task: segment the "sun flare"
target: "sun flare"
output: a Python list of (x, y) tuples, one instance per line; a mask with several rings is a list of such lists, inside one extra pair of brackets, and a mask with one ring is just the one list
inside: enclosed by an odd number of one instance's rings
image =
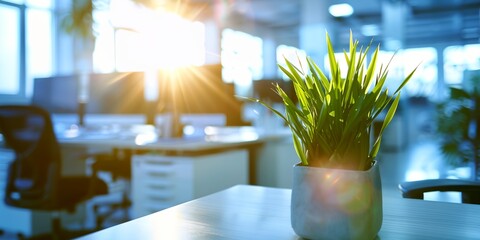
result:
[[(143, 71), (154, 69), (178, 67), (192, 65), (201, 65), (205, 64), (205, 27), (203, 23), (195, 21), (196, 17), (203, 8), (199, 8), (194, 11), (178, 2), (175, 6), (165, 6), (159, 5), (154, 9), (145, 7), (140, 4), (135, 4), (129, 1), (119, 0), (112, 0), (111, 4), (109, 25), (114, 28), (108, 31), (113, 32), (115, 55), (115, 70), (123, 72), (130, 71)], [(105, 49), (104, 44), (100, 47), (97, 42), (97, 55), (101, 55), (99, 50)], [(110, 59), (101, 58), (99, 61), (110, 61)], [(127, 21), (123, 16), (130, 16)], [(105, 68), (108, 68), (107, 63), (105, 63)]]

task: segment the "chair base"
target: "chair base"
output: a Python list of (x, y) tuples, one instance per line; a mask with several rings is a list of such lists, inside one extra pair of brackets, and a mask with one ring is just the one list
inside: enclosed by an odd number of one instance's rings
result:
[[(131, 205), (131, 201), (125, 196), (123, 196), (122, 201), (118, 202), (104, 202), (95, 204), (93, 207), (96, 220), (96, 229), (99, 230), (103, 228), (105, 223), (108, 219), (113, 217), (114, 214), (120, 211), (123, 211), (123, 216), (119, 222), (125, 222), (130, 220), (129, 209)], [(103, 212), (99, 210), (102, 208), (107, 208), (107, 210)]]

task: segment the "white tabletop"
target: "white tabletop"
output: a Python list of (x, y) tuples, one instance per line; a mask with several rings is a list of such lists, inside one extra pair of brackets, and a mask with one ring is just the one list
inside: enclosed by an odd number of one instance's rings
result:
[(171, 151), (206, 151), (214, 149), (219, 149), (240, 147), (274, 140), (291, 139), (291, 132), (287, 129), (281, 129), (274, 132), (264, 132), (251, 127), (224, 127), (218, 128), (220, 132), (215, 132), (214, 134), (197, 137), (169, 138), (163, 138), (156, 136), (154, 132), (148, 131), (134, 131), (130, 130), (116, 131), (77, 132), (70, 134), (66, 131), (58, 135), (58, 140), (62, 146), (85, 147), (104, 147), (128, 149), (133, 149), (137, 150), (148, 149)]
[[(238, 185), (220, 192), (204, 197), (122, 224), (85, 236), (81, 240), (92, 239), (226, 239), (299, 239), (290, 226), (290, 198), (291, 190), (242, 185)], [(480, 205), (463, 204), (404, 199), (400, 197), (383, 196), (384, 218), (382, 227), (378, 235), (378, 239), (480, 239)]]

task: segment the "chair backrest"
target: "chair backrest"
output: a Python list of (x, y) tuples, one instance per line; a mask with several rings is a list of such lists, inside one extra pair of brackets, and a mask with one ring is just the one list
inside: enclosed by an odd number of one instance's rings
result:
[(403, 198), (424, 199), (424, 193), (439, 191), (442, 192), (458, 192), (462, 194), (462, 203), (480, 204), (480, 182), (476, 181), (465, 180), (459, 179), (428, 179), (424, 180), (412, 181), (407, 182), (403, 182), (398, 185), (400, 192), (401, 190)]
[(57, 198), (56, 191), (58, 184), (58, 180), (60, 176), (61, 162), (60, 148), (56, 139), (50, 115), (47, 111), (37, 106), (25, 105), (5, 105), (0, 107), (0, 129), (7, 147), (11, 148), (15, 153), (15, 159), (9, 167), (5, 198), (6, 204), (18, 207), (34, 209), (52, 209), (57, 203)]

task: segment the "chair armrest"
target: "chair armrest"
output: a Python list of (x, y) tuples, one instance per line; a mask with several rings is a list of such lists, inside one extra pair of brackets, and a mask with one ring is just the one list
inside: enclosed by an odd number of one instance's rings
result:
[(462, 203), (471, 203), (480, 204), (480, 182), (466, 180), (452, 179), (429, 179), (427, 180), (423, 180), (406, 182), (400, 183), (398, 187), (402, 193), (402, 197), (406, 198), (423, 199), (426, 192), (439, 191), (445, 191), (462, 192)]

